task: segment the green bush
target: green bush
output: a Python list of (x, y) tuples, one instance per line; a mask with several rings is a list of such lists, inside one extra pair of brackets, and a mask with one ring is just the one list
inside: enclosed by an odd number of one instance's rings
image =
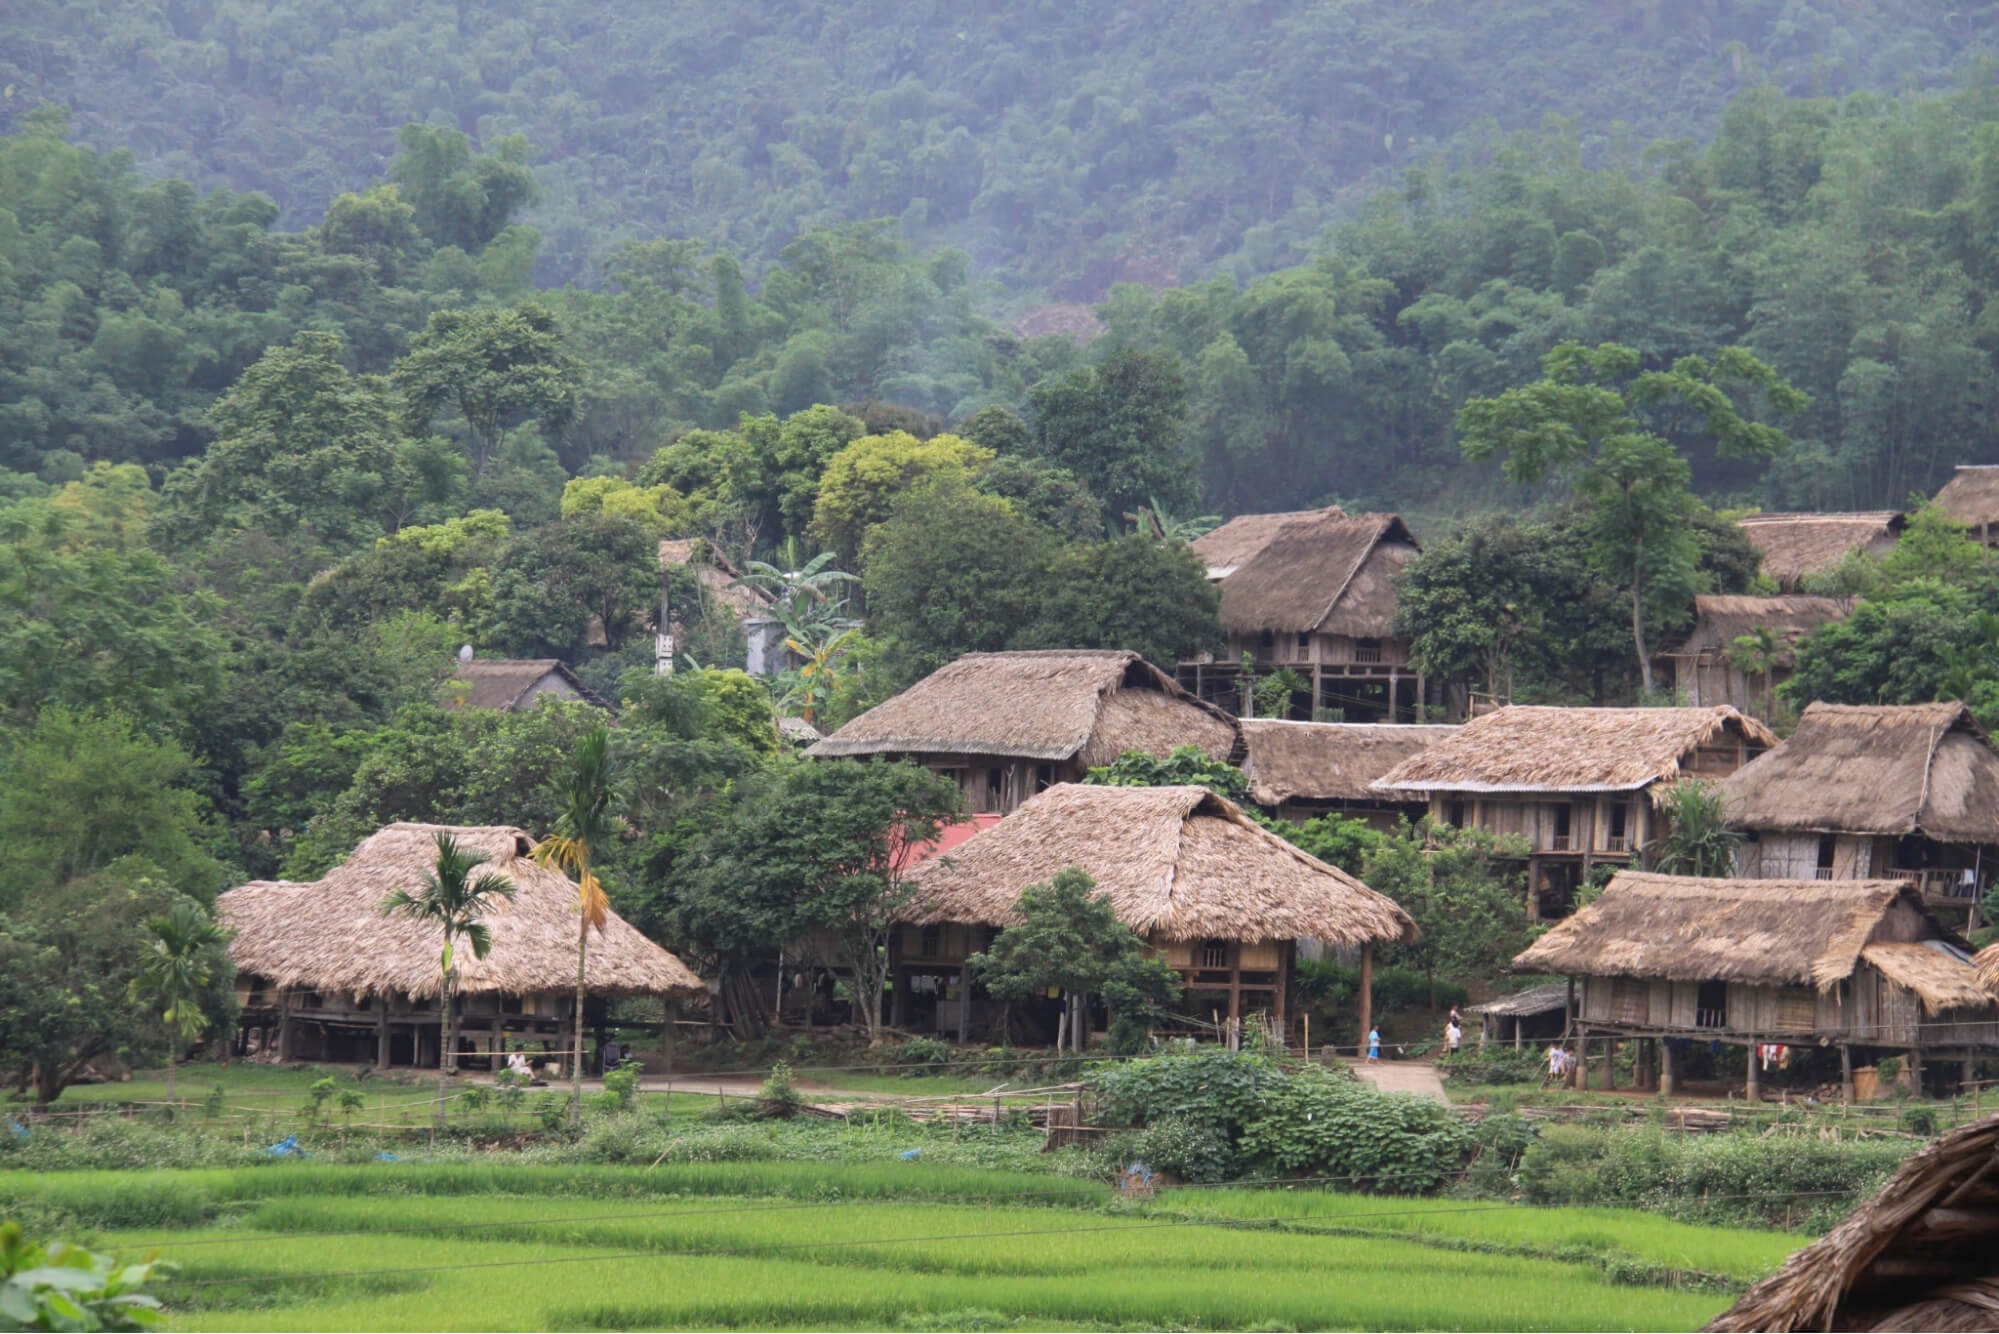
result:
[(1262, 1099), (1286, 1079), (1281, 1069), (1267, 1057), (1230, 1051), (1220, 1046), (1174, 1047), (1157, 1056), (1095, 1070), (1089, 1080), (1099, 1097), (1099, 1124), (1136, 1129), (1168, 1118), (1215, 1128), (1233, 1143), (1246, 1124), (1257, 1116)]
[(1519, 1049), (1496, 1045), (1482, 1049), (1466, 1049), (1454, 1056), (1445, 1056), (1436, 1062), (1438, 1069), (1448, 1077), (1470, 1083), (1495, 1085), (1532, 1084), (1539, 1082), (1546, 1070), (1545, 1060), (1535, 1049)]
[(788, 1118), (796, 1115), (803, 1101), (795, 1086), (791, 1068), (787, 1062), (779, 1061), (773, 1065), (760, 1091), (761, 1109), (765, 1115), (778, 1118)]
[(1349, 1079), (1336, 1078), (1315, 1066), (1289, 1077), (1262, 1097), (1259, 1114), (1245, 1125), (1237, 1148), (1245, 1164), (1260, 1170), (1339, 1178), (1359, 1187), (1395, 1193), (1420, 1193), (1435, 1190), (1458, 1172), (1475, 1145), (1472, 1131), (1448, 1106), (1422, 1098), (1383, 1093)]
[(1919, 1103), (1912, 1103), (1903, 1109), (1900, 1118), (1902, 1128), (1912, 1134), (1932, 1136), (1937, 1133), (1939, 1123), (1936, 1111), (1932, 1108)]
[(1106, 1174), (1114, 1174), (1137, 1161), (1187, 1182), (1206, 1183), (1225, 1181), (1236, 1174), (1237, 1155), (1227, 1135), (1212, 1123), (1168, 1116), (1135, 1130), (1126, 1131), (1107, 1140), (1101, 1149)]
[(142, 1330), (156, 1327), (164, 1320), (159, 1301), (144, 1290), (156, 1271), (170, 1267), (157, 1263), (121, 1265), (114, 1258), (95, 1254), (78, 1246), (57, 1243), (46, 1247), (29, 1242), (17, 1222), (0, 1223), (0, 1328), (36, 1330)]
[(643, 1071), (642, 1063), (629, 1058), (620, 1061), (617, 1065), (603, 1074), (604, 1096), (608, 1110), (620, 1111), (629, 1109), (635, 1101)]
[(932, 1037), (918, 1036), (909, 1039), (892, 1050), (892, 1064), (901, 1068), (900, 1073), (905, 1077), (914, 1077), (945, 1067), (950, 1063), (953, 1053), (951, 1046), (942, 1040)]
[(1546, 1127), (1521, 1156), (1517, 1178), (1522, 1198), (1531, 1203), (1636, 1207), (1688, 1222), (1754, 1226), (1790, 1226), (1807, 1230), (1828, 1227), (1884, 1181), (1912, 1149), (1907, 1141), (1841, 1141), (1794, 1135), (1718, 1134), (1674, 1135), (1652, 1126), (1612, 1127), (1571, 1125)]

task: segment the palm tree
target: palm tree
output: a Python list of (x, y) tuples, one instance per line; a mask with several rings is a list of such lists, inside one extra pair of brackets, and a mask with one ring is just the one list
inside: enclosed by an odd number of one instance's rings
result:
[[(803, 564), (789, 569), (761, 561), (751, 560), (748, 564), (748, 572), (736, 580), (736, 584), (758, 588), (774, 598), (774, 613), (783, 618), (786, 614), (805, 615), (813, 603), (829, 601), (837, 585), (859, 583), (859, 576), (829, 567), (835, 556), (833, 552), (823, 552)], [(786, 551), (787, 564), (793, 563), (796, 551)]]
[(171, 1104), (176, 1095), (176, 1071), (183, 1044), (190, 1043), (209, 1027), (209, 1017), (201, 1007), (200, 994), (212, 979), (215, 950), (225, 942), (228, 934), (195, 903), (184, 900), (175, 904), (169, 912), (146, 922), (147, 937), (139, 973), (130, 981), (128, 993), (134, 1002), (158, 1008), (169, 1035), (168, 1072), (168, 1099)]
[(614, 793), (608, 754), (609, 731), (601, 725), (584, 734), (578, 743), (568, 775), (559, 781), (557, 795), (560, 808), (555, 832), (535, 848), (533, 856), (541, 865), (555, 864), (578, 882), (579, 925), (575, 998), (571, 1116), (580, 1120), (586, 989), (587, 946), (591, 928), (603, 932), (609, 909), (608, 899), (593, 870), (594, 855), (615, 834), (616, 820), (612, 812)]
[(1149, 504), (1140, 506), (1137, 510), (1124, 512), (1122, 517), (1132, 523), (1134, 534), (1157, 541), (1170, 541), (1186, 544), (1219, 526), (1222, 517), (1218, 515), (1205, 515), (1182, 519), (1176, 519), (1160, 505), (1156, 498), (1148, 495)]
[(1735, 855), (1741, 838), (1726, 827), (1723, 796), (1717, 787), (1689, 777), (1673, 783), (1659, 809), (1668, 827), (1646, 850), (1654, 862), (1651, 869), (1668, 874), (1727, 878), (1734, 875)]
[(781, 702), (787, 705), (797, 702), (805, 723), (816, 723), (818, 708), (831, 700), (839, 688), (838, 663), (846, 641), (858, 631), (856, 624), (828, 624), (824, 626), (799, 629), (785, 639), (786, 648), (803, 660), (794, 685)]
[(451, 1023), (456, 942), (463, 937), (481, 961), (491, 952), (491, 936), (482, 918), (494, 908), (496, 899), (513, 899), (517, 887), (504, 876), (490, 872), (473, 879), (474, 870), (487, 859), (483, 853), (460, 847), (450, 834), (436, 835), (436, 860), (417, 891), (398, 889), (384, 897), (379, 906), (383, 916), (404, 916), (433, 925), (442, 931), (439, 1091), (436, 1115), (444, 1121), (449, 1076), (455, 1069), (454, 1031)]

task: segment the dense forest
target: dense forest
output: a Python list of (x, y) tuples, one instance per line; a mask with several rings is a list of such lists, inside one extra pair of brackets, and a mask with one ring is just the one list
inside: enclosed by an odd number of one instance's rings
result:
[[(0, 717), (0, 914), (35, 901), (35, 887), (162, 880), (200, 899), (246, 875), (312, 875), (391, 819), (552, 826), (565, 765), (599, 714), (582, 704), (507, 715), (453, 707), (453, 655), (563, 658), (620, 710), (612, 754), (624, 831), (603, 867), (621, 912), (678, 941), (726, 896), (730, 822), (831, 800), (778, 739), (779, 713), (833, 726), (966, 650), (1127, 647), (1164, 662), (1218, 647), (1217, 597), (1186, 540), (1220, 515), (1330, 503), (1407, 512), (1427, 549), (1404, 581), (1404, 626), (1431, 676), (1482, 684), (1503, 669), (1518, 699), (1614, 704), (1661, 697), (1644, 664), (1687, 621), (1693, 593), (1766, 588), (1730, 508), (1899, 508), (1962, 462), (1999, 461), (1999, 94), (1979, 72), (1999, 14), (1823, 3), (1450, 5), (1070, 6), (351, 6), (213, 4), (28, 4), (0, 43)], [(1961, 533), (1924, 514), (1894, 556), (1827, 576), (1864, 608), (1799, 651), (1800, 696), (1898, 702), (1955, 694), (1999, 722), (1999, 569)], [(695, 568), (659, 564), (665, 539), (737, 569), (769, 599), (791, 645), (777, 678), (746, 676), (744, 633)], [(676, 674), (652, 673), (662, 580), (679, 636)], [(1075, 317), (1037, 334), (1022, 305)]]
[(148, 173), (269, 195), (288, 229), (319, 221), (330, 201), (381, 176), (405, 122), (456, 128), (486, 146), (518, 134), (537, 169), (542, 281), (599, 280), (614, 244), (627, 239), (692, 238), (730, 250), (755, 274), (800, 234), (841, 222), (895, 216), (921, 247), (956, 246), (1010, 291), (1092, 302), (1116, 279), (1170, 283), (1221, 274), (1241, 278), (1301, 260), (1362, 189), (1439, 157), (1483, 161), (1501, 136), (1562, 115), (1580, 127), (1585, 159), (1611, 161), (1654, 140), (1709, 138), (1731, 96), (1766, 84), (1798, 97), (1936, 90), (1973, 77), (1993, 51), (1993, 3), (1939, 7), (1906, 0), (1544, 0), (1516, 4), (1375, 0), (1075, 4), (1051, 0), (780, 2), (776, 0), (361, 0), (331, 8), (301, 0), (177, 0), (138, 7), (109, 0), (18, 0), (0, 37), (0, 129), (45, 100), (74, 107), (85, 142), (135, 152)]

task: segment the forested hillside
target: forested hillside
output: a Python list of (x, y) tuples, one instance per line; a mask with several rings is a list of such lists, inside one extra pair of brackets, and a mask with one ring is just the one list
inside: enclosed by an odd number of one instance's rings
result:
[(1144, 3), (713, 0), (363, 0), (332, 6), (304, 0), (16, 0), (0, 35), (0, 131), (43, 100), (72, 106), (88, 143), (134, 151), (147, 171), (272, 196), (288, 229), (318, 220), (332, 199), (380, 177), (408, 121), (455, 127), (487, 147), (522, 134), (542, 192), (528, 219), (543, 233), (542, 280), (600, 279), (602, 262), (620, 239), (693, 238), (730, 248), (755, 273), (804, 231), (842, 221), (897, 216), (920, 245), (954, 244), (1009, 289), (1090, 302), (1120, 277), (1155, 282), (1264, 271), (1297, 260), (1361, 190), (1443, 151), (1481, 158), (1499, 132), (1539, 128), (1547, 115), (1572, 117), (1591, 161), (1667, 137), (1708, 138), (1731, 95), (1767, 82), (1795, 96), (1933, 90), (1970, 75), (1993, 50), (1991, 2), (1936, 6), (1912, 0), (1553, 0), (1504, 4), (1395, 0), (1148, 0)]

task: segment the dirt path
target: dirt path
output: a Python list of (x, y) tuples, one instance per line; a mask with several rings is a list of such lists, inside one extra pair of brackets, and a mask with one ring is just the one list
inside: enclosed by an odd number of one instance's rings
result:
[(1356, 1075), (1386, 1091), (1415, 1094), (1442, 1103), (1449, 1102), (1441, 1080), (1432, 1063), (1412, 1061), (1388, 1061), (1372, 1063), (1351, 1060), (1346, 1062)]

